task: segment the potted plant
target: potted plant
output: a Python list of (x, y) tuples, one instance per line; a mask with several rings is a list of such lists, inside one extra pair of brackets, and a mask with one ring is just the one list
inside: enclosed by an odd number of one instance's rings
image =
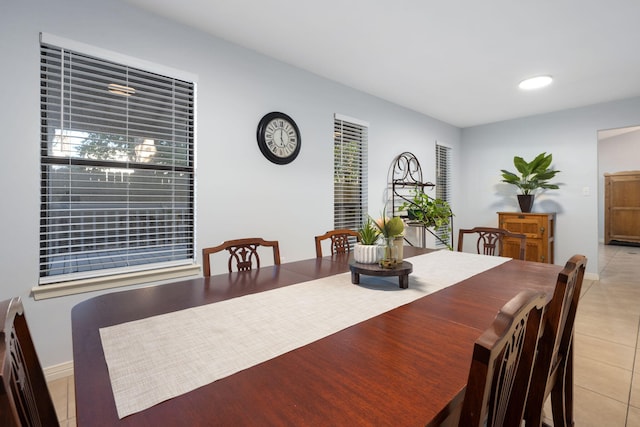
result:
[(502, 182), (516, 186), (522, 193), (518, 195), (518, 199), (522, 212), (530, 212), (533, 204), (536, 190), (553, 189), (559, 189), (558, 185), (548, 182), (560, 171), (551, 169), (552, 155), (544, 152), (535, 157), (531, 162), (527, 162), (521, 157), (515, 156), (513, 162), (519, 174), (502, 169)]
[(452, 228), (452, 220), (453, 214), (449, 203), (443, 199), (430, 197), (423, 190), (415, 190), (412, 199), (404, 202), (399, 206), (399, 210), (404, 211), (405, 209), (410, 220), (416, 221), (428, 228), (435, 228), (442, 232), (440, 239), (450, 249), (452, 249), (450, 239)]
[(358, 230), (360, 235), (360, 242), (355, 244), (354, 249), (354, 258), (356, 262), (368, 264), (375, 264), (378, 260), (378, 253), (377, 242), (380, 232), (370, 217), (367, 217), (363, 223), (362, 227)]

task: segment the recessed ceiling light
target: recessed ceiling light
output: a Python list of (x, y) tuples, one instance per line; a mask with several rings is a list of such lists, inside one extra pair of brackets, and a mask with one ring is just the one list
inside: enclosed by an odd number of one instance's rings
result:
[(544, 87), (552, 83), (552, 77), (548, 75), (538, 76), (524, 80), (519, 83), (519, 88), (526, 90), (536, 89)]

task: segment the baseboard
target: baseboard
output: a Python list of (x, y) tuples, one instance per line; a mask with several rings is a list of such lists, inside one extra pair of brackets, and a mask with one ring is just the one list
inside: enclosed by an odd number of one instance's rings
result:
[(598, 281), (599, 279), (599, 274), (595, 273), (586, 273), (585, 272), (584, 279)]
[(43, 369), (46, 381), (49, 382), (60, 379), (72, 376), (73, 374), (73, 361), (69, 361), (64, 363), (44, 368)]

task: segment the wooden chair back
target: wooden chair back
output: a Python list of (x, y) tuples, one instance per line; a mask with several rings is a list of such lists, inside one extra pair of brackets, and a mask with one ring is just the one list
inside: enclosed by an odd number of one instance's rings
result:
[(0, 386), (0, 425), (9, 427), (36, 426), (46, 427), (59, 425), (55, 410), (40, 363), (38, 359), (24, 314), (24, 310), (20, 297), (0, 302), (0, 312), (5, 317), (0, 334), (0, 362), (2, 368)]
[(315, 236), (316, 257), (323, 257), (321, 241), (328, 239), (331, 239), (330, 246), (332, 255), (340, 253), (347, 253), (351, 251), (350, 238), (355, 238), (358, 243), (360, 240), (360, 234), (356, 231), (348, 229), (335, 229), (327, 232), (319, 236)]
[(478, 254), (490, 255), (495, 256), (503, 254), (503, 242), (505, 238), (519, 239), (520, 244), (519, 255), (518, 259), (525, 260), (526, 244), (526, 234), (513, 233), (505, 229), (489, 227), (475, 227), (471, 229), (460, 229), (458, 239), (458, 251), (462, 253), (463, 247), (464, 234), (477, 234), (476, 249)]
[(258, 252), (258, 247), (263, 246), (272, 247), (273, 251), (273, 259), (274, 265), (280, 265), (280, 260), (279, 245), (278, 241), (268, 241), (261, 238), (244, 238), (242, 239), (228, 240), (215, 247), (203, 248), (202, 252), (203, 256), (203, 274), (206, 278), (211, 275), (210, 256), (211, 254), (225, 250), (229, 251), (228, 271), (232, 272), (234, 268), (238, 271), (247, 271), (252, 269), (253, 267), (260, 268), (260, 258)]
[(551, 301), (548, 305), (543, 321), (543, 333), (539, 343), (538, 354), (535, 362), (532, 381), (525, 414), (526, 425), (540, 427), (544, 403), (551, 394), (554, 426), (570, 426), (574, 425), (573, 414), (573, 343), (574, 323), (587, 261), (584, 255), (573, 255), (565, 265), (564, 269), (559, 273), (555, 290)]
[(519, 426), (523, 417), (544, 308), (546, 300), (545, 294), (527, 290), (520, 293), (502, 307), (491, 326), (476, 341), (459, 423), (459, 427), (512, 427)]

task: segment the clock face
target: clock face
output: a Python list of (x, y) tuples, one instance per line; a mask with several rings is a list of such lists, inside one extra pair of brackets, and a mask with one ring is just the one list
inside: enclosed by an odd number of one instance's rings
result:
[(273, 112), (266, 115), (260, 120), (257, 131), (257, 138), (259, 147), (264, 156), (275, 164), (285, 164), (289, 163), (295, 159), (299, 153), (301, 145), (301, 139), (299, 130), (295, 122), (288, 115), (278, 112)]

